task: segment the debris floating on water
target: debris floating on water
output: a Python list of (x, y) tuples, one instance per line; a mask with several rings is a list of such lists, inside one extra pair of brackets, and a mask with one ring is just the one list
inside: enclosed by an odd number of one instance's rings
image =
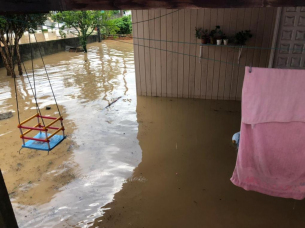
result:
[(82, 52), (85, 50), (83, 48), (70, 46), (66, 46), (65, 49), (66, 51), (71, 52)]
[(10, 111), (11, 112), (1, 113), (0, 114), (0, 120), (11, 118), (13, 115), (14, 114)]
[(115, 99), (104, 108), (105, 109), (109, 107), (116, 102), (121, 98), (123, 97), (121, 96)]

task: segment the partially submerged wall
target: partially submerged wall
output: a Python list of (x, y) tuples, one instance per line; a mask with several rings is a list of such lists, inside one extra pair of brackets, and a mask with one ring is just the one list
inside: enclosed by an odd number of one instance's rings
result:
[[(34, 58), (39, 58), (40, 56), (39, 52), (38, 45), (40, 45), (42, 53), (43, 56), (52, 54), (64, 51), (66, 46), (79, 46), (79, 39), (80, 38), (76, 37), (75, 38), (71, 38), (41, 42), (37, 43), (32, 43), (33, 52)], [(30, 44), (21, 44), (20, 47), (20, 52), (22, 59), (22, 61), (26, 61), (31, 59), (31, 49)], [(87, 42), (90, 43), (97, 42), (98, 40), (97, 35), (91, 35), (93, 36), (89, 36)], [(3, 67), (3, 64), (1, 56), (0, 59), (0, 67)]]
[[(277, 8), (258, 8), (220, 9), (197, 9), (165, 10), (161, 9), (153, 10), (132, 10), (133, 30), (133, 37), (134, 41), (137, 94), (147, 96), (179, 97), (192, 98), (215, 99), (238, 100), (241, 98), (241, 92), (244, 74), (245, 65), (249, 65), (263, 67), (268, 67), (270, 49), (258, 49), (261, 47), (271, 47)], [(209, 30), (214, 29), (216, 25), (219, 25), (224, 33), (230, 36), (241, 30), (251, 30), (253, 37), (247, 42), (247, 46), (254, 46), (258, 48), (244, 48), (238, 64), (238, 59), (239, 49), (226, 46), (204, 46), (202, 49), (202, 58), (199, 62), (200, 40), (195, 39), (195, 27), (201, 27)], [(166, 14), (166, 16), (159, 17)]]

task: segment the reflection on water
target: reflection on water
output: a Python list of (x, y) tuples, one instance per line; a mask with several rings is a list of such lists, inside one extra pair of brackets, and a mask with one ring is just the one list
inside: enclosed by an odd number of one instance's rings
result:
[[(227, 200), (238, 196), (230, 190), (234, 188), (229, 179), (235, 163), (236, 155), (236, 150), (231, 144), (231, 133), (238, 131), (240, 123), (240, 102), (232, 101), (216, 101), (196, 99), (159, 98), (151, 97), (137, 97), (138, 140), (142, 151), (142, 161), (135, 169), (132, 176), (124, 184), (121, 191), (115, 194), (114, 201), (104, 207), (108, 209), (102, 217), (95, 220), (93, 227), (122, 228), (128, 227), (163, 228), (173, 227), (177, 228), (226, 227), (241, 227), (239, 226), (226, 226), (228, 223), (223, 215), (230, 214), (232, 218), (239, 208), (224, 203), (220, 198)], [(221, 227), (215, 224), (222, 218)], [(220, 217), (216, 217), (218, 210)]]
[[(103, 214), (101, 207), (112, 201), (114, 194), (120, 190), (124, 181), (131, 176), (133, 170), (141, 160), (141, 151), (138, 144), (137, 135), (138, 128), (136, 112), (136, 97), (133, 55), (133, 45), (111, 41), (104, 41), (100, 43), (95, 43), (88, 46), (88, 54), (64, 52), (44, 57), (58, 102), (63, 111), (67, 132), (70, 132), (68, 143), (74, 143), (72, 149), (67, 145), (61, 145), (51, 152), (50, 156), (60, 156), (68, 151), (72, 151), (59, 165), (63, 171), (72, 164), (74, 168), (73, 177), (51, 194), (47, 194), (49, 190), (35, 192), (35, 186), (43, 185), (48, 178), (40, 179), (30, 186), (33, 190), (30, 201), (21, 201), (22, 197), (28, 197), (21, 194), (12, 199), (18, 222), (21, 227), (66, 227), (78, 225), (85, 228), (96, 218)], [(26, 155), (33, 152), (24, 149), (21, 155), (12, 155), (20, 144), (16, 127), (17, 122), (15, 114), (11, 119), (0, 122), (0, 142), (7, 140), (10, 145), (14, 144), (14, 149), (0, 161), (0, 167), (4, 167), (4, 177), (9, 186), (9, 191), (13, 191), (13, 186), (19, 186), (16, 179), (12, 175), (15, 171), (5, 164), (14, 164), (14, 157), (25, 156), (24, 161), (28, 161)], [(54, 104), (45, 74), (40, 60), (35, 60), (35, 76), (39, 104), (43, 111), (45, 106), (51, 105), (53, 114), (56, 115)], [(30, 86), (26, 77), (17, 79), (18, 93), (20, 102), (21, 116), (24, 119), (35, 112), (35, 105), (34, 100), (31, 96)], [(13, 80), (5, 76), (5, 71), (1, 68), (0, 87), (0, 102), (1, 112), (15, 110)], [(42, 203), (31, 200), (37, 198), (44, 199), (44, 193), (49, 199)], [(104, 108), (119, 96), (123, 97), (109, 108)], [(32, 82), (30, 62), (25, 62)], [(41, 153), (34, 155), (40, 158), (47, 155)], [(28, 182), (23, 176), (17, 181)], [(56, 175), (53, 171), (53, 181), (57, 182)], [(42, 173), (46, 176), (52, 172), (50, 168), (48, 173)], [(64, 172), (57, 168), (56, 173)], [(9, 130), (13, 133), (2, 134)], [(8, 130), (4, 129), (4, 124)]]

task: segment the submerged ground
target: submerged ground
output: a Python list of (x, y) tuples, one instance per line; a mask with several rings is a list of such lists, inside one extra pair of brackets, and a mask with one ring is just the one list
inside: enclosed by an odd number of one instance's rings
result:
[[(90, 227), (121, 228), (132, 227), (138, 228), (199, 227), (226, 227), (230, 228), (271, 227), (305, 227), (305, 202), (272, 197), (253, 192), (248, 192), (234, 186), (229, 180), (233, 171), (237, 152), (231, 144), (231, 135), (239, 130), (240, 116), (240, 103), (236, 102), (165, 98), (136, 97), (133, 52), (133, 44), (114, 41), (90, 44), (88, 54), (64, 52), (44, 57), (50, 75), (67, 131), (68, 138), (48, 155), (48, 153), (24, 149), (18, 154), (21, 144), (16, 112), (12, 118), (0, 121), (0, 164), (20, 227)], [(35, 59), (35, 71), (38, 100), (44, 114), (58, 116), (41, 62)], [(17, 85), (22, 120), (35, 113), (35, 105), (27, 77), (17, 78)], [(14, 98), (13, 80), (5, 75), (4, 69), (0, 69), (0, 112), (17, 110)], [(26, 61), (27, 73), (31, 73), (31, 63)], [(108, 108), (105, 107), (120, 96), (119, 100)], [(45, 106), (51, 106), (51, 110), (45, 110)]]

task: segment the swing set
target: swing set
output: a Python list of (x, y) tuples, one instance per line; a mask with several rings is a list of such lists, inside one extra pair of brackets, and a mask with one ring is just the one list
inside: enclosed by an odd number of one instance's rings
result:
[[(30, 30), (29, 33), (29, 42), (31, 51), (31, 55), (33, 82), (33, 87), (26, 69), (24, 63), (22, 63), (25, 72), (34, 97), (36, 108), (36, 114), (23, 121), (20, 120), (19, 103), (18, 103), (16, 79), (14, 77), (15, 94), (17, 107), (18, 119), (19, 124), (18, 125), (21, 134), (20, 137), (23, 143), (21, 148), (26, 148), (45, 151), (48, 151), (48, 153), (58, 145), (66, 138), (64, 125), (63, 124), (63, 119), (60, 112), (52, 86), (42, 55), (40, 45), (37, 41), (36, 37), (34, 32), (35, 41), (38, 47), (39, 52), (44, 68), (53, 96), (57, 109), (59, 117), (54, 117), (42, 115), (42, 114), (37, 101), (36, 90), (35, 75), (34, 71), (33, 54), (33, 50), (31, 41), (30, 36)], [(38, 123), (32, 127), (25, 125), (29, 122), (36, 118)], [(33, 131), (39, 132), (35, 136), (31, 137), (27, 135)], [(60, 123), (60, 127), (53, 126), (57, 123)], [(51, 123), (44, 123), (49, 120)], [(57, 134), (61, 132), (63, 134)]]

